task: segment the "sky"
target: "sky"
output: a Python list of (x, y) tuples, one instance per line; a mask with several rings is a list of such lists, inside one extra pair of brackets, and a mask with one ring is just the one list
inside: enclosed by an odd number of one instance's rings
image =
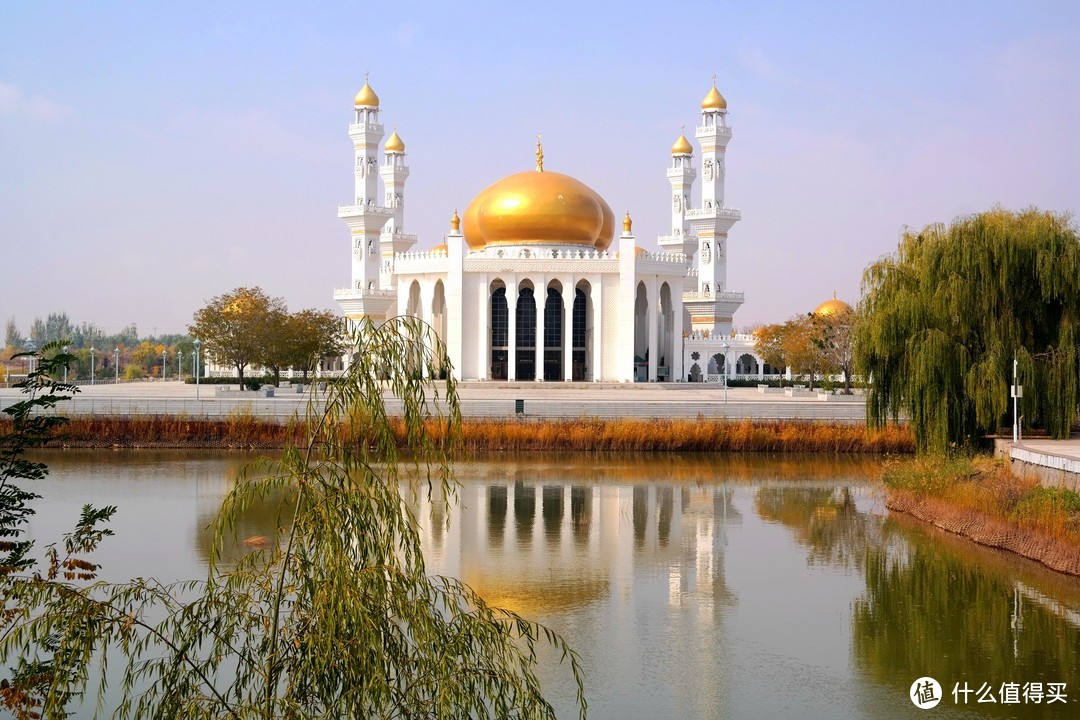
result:
[(599, 192), (619, 216), (629, 209), (639, 244), (651, 250), (670, 225), (668, 162), (683, 125), (690, 140), (713, 75), (726, 99), (734, 135), (727, 152), (726, 204), (743, 212), (728, 238), (728, 288), (746, 293), (736, 327), (782, 321), (833, 296), (857, 303), (864, 268), (895, 249), (901, 232), (1000, 206), (1074, 213), (1080, 205), (1080, 3), (1059, 2), (731, 2), (392, 2), (6, 2), (0, 9), (0, 323), (12, 317), (25, 335), (33, 319), (58, 311), (112, 333), (133, 322), (144, 335), (183, 332), (196, 310), (212, 298), (241, 286), (259, 286), (291, 308), (336, 309), (332, 292), (350, 283), (349, 232), (335, 212), (352, 197), (351, 101), (369, 72), (388, 134), (395, 125), (407, 146), (405, 227), (425, 250), (442, 242), (450, 215), (499, 178), (534, 167), (535, 135), (543, 133), (545, 168), (572, 175)]

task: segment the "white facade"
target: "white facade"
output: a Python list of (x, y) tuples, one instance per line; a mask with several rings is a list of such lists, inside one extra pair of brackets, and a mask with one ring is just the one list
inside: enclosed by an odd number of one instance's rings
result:
[[(417, 237), (404, 232), (405, 147), (396, 131), (386, 143), (382, 164), (377, 158), (384, 127), (378, 123), (379, 99), (366, 83), (356, 98), (349, 135), (354, 147), (356, 178), (353, 204), (340, 207), (338, 213), (350, 229), (352, 262), (350, 287), (333, 292), (346, 317), (383, 319), (397, 315), (416, 316), (431, 325), (446, 344), (456, 378), (463, 381), (560, 382), (708, 381), (735, 374), (760, 378), (764, 367), (753, 351), (753, 338), (732, 333), (733, 316), (744, 296), (727, 288), (726, 234), (740, 217), (739, 210), (723, 207), (724, 153), (732, 132), (726, 121), (726, 104), (714, 87), (702, 104), (702, 124), (696, 132), (705, 162), (703, 192), (695, 208), (692, 188), (697, 175), (692, 149), (684, 136), (675, 145), (667, 175), (672, 187), (672, 232), (658, 240), (662, 251), (652, 253), (638, 246), (627, 214), (621, 235), (614, 237), (611, 211), (600, 197), (571, 177), (544, 171), (541, 147), (537, 146), (537, 175), (522, 173), (500, 181), (484, 192), (501, 192), (499, 184), (514, 183), (514, 194), (537, 192), (535, 207), (545, 204), (538, 196), (556, 183), (559, 203), (571, 193), (568, 214), (597, 206), (604, 212), (603, 230), (584, 239), (570, 232), (561, 238), (557, 229), (566, 225), (556, 209), (512, 216), (520, 235), (490, 237), (479, 230), (493, 211), (481, 203), (479, 221), (467, 211), (464, 230), (455, 211), (451, 232), (435, 250), (411, 251)], [(385, 202), (381, 203), (377, 185), (381, 177)], [(716, 361), (717, 352), (731, 359)]]

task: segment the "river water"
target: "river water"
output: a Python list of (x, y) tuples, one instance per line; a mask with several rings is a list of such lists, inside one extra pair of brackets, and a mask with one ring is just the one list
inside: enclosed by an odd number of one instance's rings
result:
[[(463, 488), (448, 531), (439, 506), (420, 501), (429, 569), (462, 578), (495, 603), (547, 624), (567, 638), (583, 657), (591, 718), (1071, 718), (1080, 716), (1080, 581), (891, 514), (883, 506), (879, 460), (808, 457), (618, 455), (483, 459), (458, 466)], [(247, 458), (240, 454), (145, 452), (61, 452), (46, 456), (52, 474), (41, 482), (32, 532), (41, 545), (69, 530), (84, 502), (119, 505), (112, 537), (98, 554), (105, 580), (150, 575), (164, 580), (204, 576), (212, 539), (206, 529)], [(556, 666), (542, 671), (561, 717), (573, 717), (569, 675)], [(927, 675), (941, 683), (941, 704), (926, 712), (910, 699), (913, 681)], [(274, 509), (253, 511), (240, 526), (240, 536), (274, 535)], [(238, 543), (227, 552), (246, 552)]]

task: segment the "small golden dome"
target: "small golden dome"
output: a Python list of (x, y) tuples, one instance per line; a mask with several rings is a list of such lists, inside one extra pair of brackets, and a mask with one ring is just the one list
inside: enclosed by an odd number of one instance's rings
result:
[(405, 145), (395, 129), (384, 145), (384, 150), (388, 152), (404, 153), (405, 149)]
[(448, 247), (446, 243), (443, 243), (438, 245), (433, 248), (432, 252), (439, 253), (448, 254)]
[(627, 211), (623, 221), (623, 227), (624, 233), (630, 234), (632, 228), (632, 221), (630, 217), (629, 212)]
[(692, 154), (693, 150), (692, 146), (686, 138), (684, 134), (680, 134), (679, 138), (672, 147), (672, 155), (685, 155)]
[(853, 311), (852, 307), (847, 303), (836, 298), (836, 293), (834, 290), (833, 298), (822, 303), (813, 311), (814, 315), (828, 316), (830, 315)]
[(456, 209), (451, 219), (451, 227), (452, 231), (456, 233), (460, 231), (461, 220)]
[(479, 193), (468, 206), (462, 219), (465, 241), (471, 249), (478, 250), (490, 245), (545, 244), (591, 246), (599, 250), (606, 250), (614, 238), (615, 217), (607, 203), (592, 189), (574, 178), (557, 172), (526, 171), (506, 177)]
[(701, 104), (701, 109), (726, 109), (727, 105), (726, 101), (716, 88), (715, 83), (703, 100)]
[(355, 97), (354, 102), (354, 106), (360, 106), (379, 107), (379, 98), (367, 82), (363, 87)]

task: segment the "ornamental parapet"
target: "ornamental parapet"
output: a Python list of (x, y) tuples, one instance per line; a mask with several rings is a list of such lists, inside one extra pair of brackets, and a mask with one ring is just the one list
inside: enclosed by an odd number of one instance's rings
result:
[(591, 249), (578, 249), (531, 247), (486, 247), (477, 251), (470, 251), (467, 255), (467, 259), (540, 259), (547, 260), (554, 259), (577, 260), (612, 260), (616, 258), (616, 253)]
[(700, 218), (720, 218), (736, 220), (741, 220), (741, 211), (735, 208), (722, 207), (713, 209), (701, 209), (701, 208), (689, 210), (686, 214), (687, 219)]
[(724, 125), (703, 125), (697, 127), (695, 133), (695, 137), (707, 136), (711, 136), (714, 134), (719, 137), (725, 137), (729, 139), (732, 137), (732, 131), (730, 126)]
[(723, 291), (715, 292), (692, 291), (683, 293), (683, 302), (704, 301), (714, 301), (718, 300), (729, 301), (737, 301), (741, 303), (744, 301), (744, 292)]
[(384, 133), (384, 126), (381, 124), (360, 122), (362, 123), (351, 123), (349, 126), (349, 135), (368, 132), (373, 133)]
[(392, 289), (359, 289), (346, 288), (342, 289), (335, 289), (333, 296), (336, 301), (347, 300), (362, 300), (366, 298), (392, 298), (396, 297), (396, 290)]
[(393, 210), (372, 204), (370, 205), (363, 205), (355, 204), (338, 206), (338, 217), (348, 217), (360, 215), (369, 215), (382, 218), (383, 217), (388, 218), (393, 215)]
[(411, 244), (417, 242), (417, 235), (399, 232), (388, 232), (386, 227), (384, 227), (379, 240), (399, 242), (407, 242)]

